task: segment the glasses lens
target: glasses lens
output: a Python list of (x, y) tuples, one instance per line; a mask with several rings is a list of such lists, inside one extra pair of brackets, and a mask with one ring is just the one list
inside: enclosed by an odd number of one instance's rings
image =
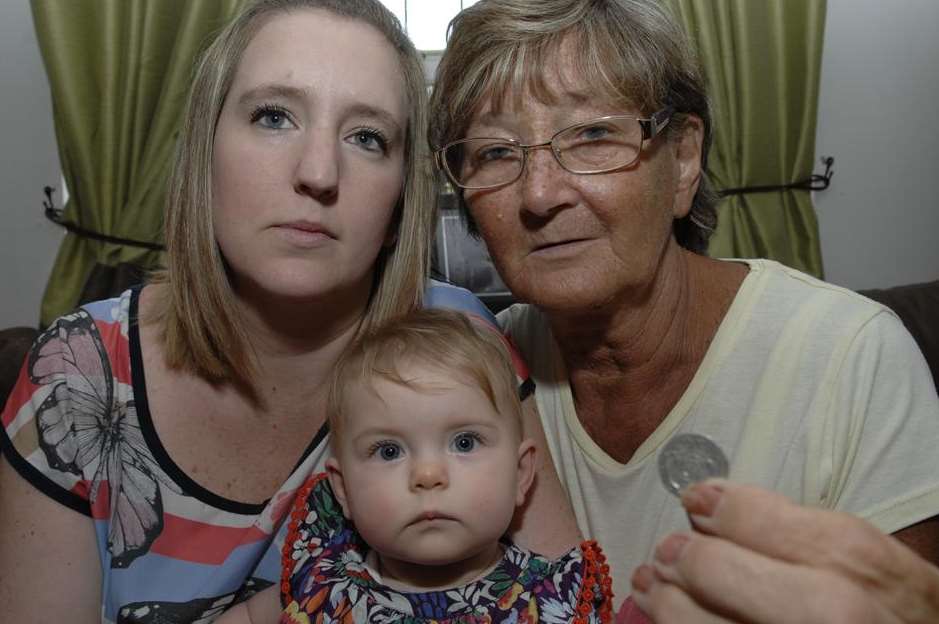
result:
[(482, 188), (502, 185), (513, 181), (519, 176), (523, 163), (523, 152), (518, 146), (502, 139), (486, 138), (472, 138), (449, 145), (444, 153), (448, 170), (458, 185), (469, 188)]
[(637, 120), (628, 118), (620, 119), (603, 119), (591, 121), (571, 127), (556, 136), (553, 142), (565, 167), (573, 171), (586, 173), (623, 167), (633, 163), (640, 153), (642, 138), (642, 128)]

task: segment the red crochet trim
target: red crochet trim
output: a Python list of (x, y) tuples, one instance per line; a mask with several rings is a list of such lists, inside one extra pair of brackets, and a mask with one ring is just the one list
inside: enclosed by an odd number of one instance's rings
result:
[(572, 620), (573, 624), (587, 624), (589, 614), (594, 610), (598, 591), (601, 596), (601, 601), (598, 611), (600, 622), (607, 623), (612, 621), (613, 614), (612, 603), (613, 595), (610, 568), (600, 547), (595, 540), (588, 540), (581, 543), (580, 548), (583, 554), (584, 567), (582, 583), (575, 608), (576, 617)]
[(282, 604), (289, 604), (290, 598), (290, 580), (293, 570), (293, 544), (299, 539), (299, 526), (310, 510), (306, 506), (307, 499), (314, 487), (323, 480), (327, 478), (327, 474), (323, 472), (310, 477), (297, 492), (295, 500), (291, 509), (287, 535), (281, 551), (281, 581), (280, 585)]

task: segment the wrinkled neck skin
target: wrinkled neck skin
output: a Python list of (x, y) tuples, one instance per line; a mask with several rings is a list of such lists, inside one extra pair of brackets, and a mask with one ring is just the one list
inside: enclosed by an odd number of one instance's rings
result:
[(619, 293), (618, 297), (590, 309), (557, 311), (546, 310), (555, 338), (560, 346), (569, 371), (590, 370), (622, 374), (634, 369), (653, 365), (663, 369), (689, 347), (686, 339), (694, 314), (694, 304), (691, 294), (694, 288), (691, 265), (694, 261), (688, 254), (673, 245), (666, 253), (650, 283)]
[[(574, 312), (546, 312), (567, 369), (579, 418), (593, 438), (615, 458), (625, 461), (664, 419), (686, 389), (703, 358), (747, 271), (744, 265), (714, 260), (685, 250), (672, 241), (665, 252), (653, 279), (644, 287), (620, 293), (618, 298), (594, 309)], [(617, 440), (613, 430), (622, 432)]]

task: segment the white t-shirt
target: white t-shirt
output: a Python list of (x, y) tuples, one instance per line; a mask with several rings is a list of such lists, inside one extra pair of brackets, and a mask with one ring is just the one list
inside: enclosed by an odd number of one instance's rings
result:
[(922, 354), (900, 320), (889, 309), (850, 291), (820, 281), (769, 260), (745, 260), (750, 269), (690, 385), (670, 413), (625, 465), (609, 457), (589, 436), (577, 418), (566, 369), (545, 317), (531, 305), (516, 305), (502, 312), (498, 318), (529, 364), (536, 387), (535, 394), (554, 464), (570, 496), (583, 537), (598, 540), (610, 560), (617, 603), (630, 593), (629, 578), (636, 565), (648, 560), (657, 541), (672, 531), (689, 529), (689, 523), (677, 499), (663, 488), (657, 470), (657, 452), (674, 433), (695, 432), (711, 437), (730, 459), (730, 479), (770, 488), (806, 505), (849, 512), (866, 519), (885, 532), (893, 532), (939, 513), (939, 398)]

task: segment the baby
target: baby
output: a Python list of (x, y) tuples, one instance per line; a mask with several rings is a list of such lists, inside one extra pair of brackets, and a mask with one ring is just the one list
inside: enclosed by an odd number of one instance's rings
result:
[(588, 541), (553, 561), (512, 544), (505, 536), (517, 507), (522, 505), (533, 480), (535, 446), (523, 436), (516, 378), (503, 337), (488, 328), (475, 326), (465, 315), (453, 311), (425, 310), (394, 321), (357, 341), (341, 357), (334, 372), (328, 408), (331, 437), (327, 473), (312, 477), (297, 496), (283, 553), (283, 582), (230, 609), (218, 622), (325, 622), (496, 622), (500, 621), (607, 622), (612, 615), (609, 573), (597, 544)]

